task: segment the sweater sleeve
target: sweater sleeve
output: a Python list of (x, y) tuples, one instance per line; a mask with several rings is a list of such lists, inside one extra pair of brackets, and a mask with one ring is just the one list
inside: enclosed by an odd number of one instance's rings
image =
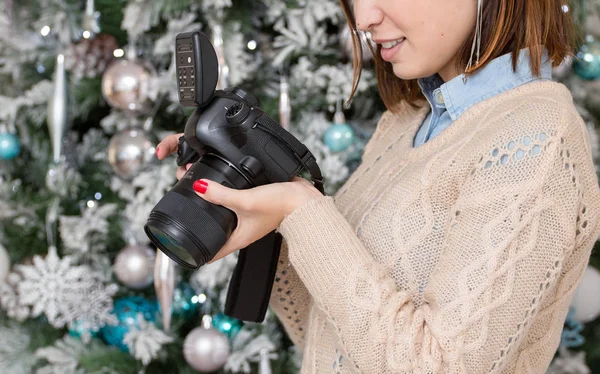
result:
[[(304, 338), (306, 330), (310, 305), (310, 296), (306, 288), (298, 276), (296, 271), (290, 262), (288, 252), (288, 246), (284, 240), (281, 250), (276, 274), (270, 300), (270, 306), (280, 320), (293, 343), (303, 352)], [(392, 112), (386, 111), (382, 115), (378, 122), (375, 132), (365, 147), (364, 154), (368, 154), (373, 143), (378, 142), (390, 128), (390, 126), (394, 124)]]
[(270, 300), (270, 306), (277, 316), (283, 325), (289, 337), (301, 352), (303, 352), (304, 340), (309, 311), (310, 301), (310, 295), (289, 260), (288, 253), (288, 247), (285, 240), (282, 245)]
[[(514, 372), (525, 372), (530, 362), (515, 361), (549, 362), (555, 351), (570, 301), (587, 263), (597, 230), (583, 242), (579, 216), (581, 207), (579, 186), (575, 183), (574, 170), (564, 165), (563, 138), (556, 136), (538, 155), (487, 168), (484, 156), (466, 180), (447, 220), (445, 240), (438, 262), (425, 289), (423, 302), (417, 308), (409, 292), (399, 289), (384, 267), (375, 260), (329, 196), (309, 201), (285, 218), (279, 229), (289, 245), (290, 260), (314, 301), (336, 328), (349, 362), (363, 373), (498, 373), (510, 366), (523, 369)], [(525, 340), (538, 339), (537, 351), (518, 356), (520, 343)], [(583, 249), (574, 257), (576, 241)], [(590, 217), (589, 228), (598, 218)]]

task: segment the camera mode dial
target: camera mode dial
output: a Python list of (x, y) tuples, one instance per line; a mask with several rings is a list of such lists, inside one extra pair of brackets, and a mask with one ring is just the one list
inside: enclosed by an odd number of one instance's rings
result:
[(250, 107), (242, 102), (238, 102), (234, 104), (227, 110), (226, 115), (227, 122), (231, 125), (237, 125), (243, 122), (248, 116), (250, 112)]

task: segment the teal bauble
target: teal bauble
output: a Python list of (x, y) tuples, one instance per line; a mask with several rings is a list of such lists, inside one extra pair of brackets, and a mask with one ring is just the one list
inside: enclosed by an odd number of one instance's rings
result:
[(353, 144), (354, 138), (354, 131), (348, 124), (344, 123), (337, 123), (328, 128), (324, 135), (324, 139), (323, 140), (327, 147), (333, 152), (339, 152), (343, 151), (347, 149)]
[(228, 316), (222, 313), (220, 313), (212, 317), (212, 325), (219, 331), (227, 335), (230, 339), (234, 339), (237, 334), (243, 326), (243, 322), (237, 319)]
[(14, 158), (19, 155), (20, 151), (20, 139), (16, 135), (9, 133), (0, 133), (0, 160), (10, 160)]
[(139, 329), (140, 325), (138, 319), (138, 315), (142, 315), (145, 321), (154, 322), (158, 312), (156, 303), (150, 301), (143, 297), (137, 296), (127, 297), (115, 300), (112, 313), (117, 317), (118, 325), (107, 325), (102, 328), (100, 333), (105, 342), (110, 345), (117, 347), (123, 351), (128, 352), (129, 350), (127, 346), (123, 341), (126, 334), (133, 329)]
[(573, 63), (573, 69), (577, 75), (586, 80), (591, 80), (600, 79), (600, 42), (589, 35), (586, 40), (577, 53)]

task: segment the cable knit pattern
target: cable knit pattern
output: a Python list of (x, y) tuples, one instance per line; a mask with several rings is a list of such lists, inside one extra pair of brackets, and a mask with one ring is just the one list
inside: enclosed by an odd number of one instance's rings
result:
[(429, 108), (424, 104), (415, 109), (406, 105), (397, 115), (386, 111), (365, 150), (362, 164), (335, 196), (313, 199), (285, 218), (279, 228), (285, 240), (270, 304), (294, 341), (304, 353), (302, 373), (545, 373), (560, 340), (563, 323), (576, 288), (589, 261), (590, 252), (600, 233), (600, 192), (585, 124), (577, 113), (567, 87), (551, 81), (535, 81), (510, 90), (473, 106), (439, 135), (415, 149), (412, 141)]

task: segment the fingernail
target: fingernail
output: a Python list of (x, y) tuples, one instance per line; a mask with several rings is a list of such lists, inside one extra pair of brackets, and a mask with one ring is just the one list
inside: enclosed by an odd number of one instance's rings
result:
[(207, 183), (201, 180), (196, 180), (193, 185), (193, 189), (197, 192), (203, 194), (206, 192), (207, 188)]

